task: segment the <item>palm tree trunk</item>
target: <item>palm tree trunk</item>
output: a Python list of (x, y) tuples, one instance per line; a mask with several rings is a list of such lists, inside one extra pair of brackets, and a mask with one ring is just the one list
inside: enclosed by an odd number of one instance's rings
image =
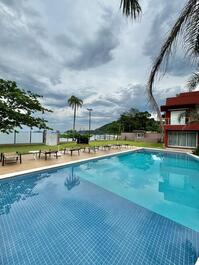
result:
[(156, 110), (160, 123), (162, 138), (163, 136), (163, 127), (164, 127), (160, 109), (153, 95), (153, 87), (156, 75), (160, 69), (160, 67), (164, 61), (168, 60), (168, 58), (171, 53), (172, 46), (174, 45), (175, 40), (179, 34), (183, 27), (184, 23), (188, 20), (189, 16), (193, 13), (194, 8), (199, 0), (189, 0), (182, 12), (180, 16), (177, 20), (172, 29), (169, 35), (161, 49), (159, 56), (156, 59), (151, 70), (148, 82), (147, 87), (149, 98), (149, 100), (152, 106)]
[(74, 114), (73, 127), (73, 131), (75, 131), (75, 127), (76, 115), (76, 103), (74, 109)]

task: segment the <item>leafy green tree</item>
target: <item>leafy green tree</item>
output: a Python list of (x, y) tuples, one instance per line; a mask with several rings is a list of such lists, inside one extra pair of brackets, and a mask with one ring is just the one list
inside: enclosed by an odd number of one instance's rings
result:
[(74, 109), (74, 113), (73, 124), (73, 129), (75, 132), (75, 128), (76, 116), (77, 110), (80, 106), (81, 108), (83, 104), (83, 100), (82, 100), (79, 98), (73, 95), (68, 99), (68, 103), (71, 108)]
[(51, 129), (47, 125), (47, 120), (36, 116), (37, 113), (41, 113), (43, 114), (46, 112), (51, 112), (51, 110), (43, 107), (39, 101), (40, 96), (29, 91), (25, 91), (17, 86), (16, 82), (7, 80), (0, 79), (0, 132), (10, 133), (18, 128), (22, 128), (23, 125), (27, 126), (31, 128), (36, 127), (40, 129)]
[(79, 135), (79, 133), (73, 130), (68, 130), (68, 131), (60, 135), (62, 138), (73, 138), (74, 139), (78, 137)]
[(144, 112), (139, 112), (139, 110), (133, 108), (128, 111), (122, 114), (118, 120), (111, 123), (105, 125), (95, 130), (96, 135), (97, 134), (107, 134), (105, 133), (112, 134), (120, 134), (122, 130), (123, 131), (127, 132), (131, 132), (134, 130), (156, 131), (159, 131), (160, 127), (160, 125), (158, 121), (154, 120), (154, 118), (152, 118), (150, 113), (146, 111)]
[(110, 123), (108, 129), (107, 127), (107, 132), (108, 134), (119, 135), (121, 132), (121, 127), (119, 122), (117, 121), (113, 121), (115, 122)]
[(150, 113), (146, 111), (142, 112), (137, 111), (139, 110), (134, 109), (130, 109), (129, 111), (124, 113), (121, 115), (119, 121), (121, 125), (122, 123), (122, 130), (126, 132), (131, 132), (134, 130), (157, 131), (159, 131), (159, 122), (156, 121), (152, 118)]

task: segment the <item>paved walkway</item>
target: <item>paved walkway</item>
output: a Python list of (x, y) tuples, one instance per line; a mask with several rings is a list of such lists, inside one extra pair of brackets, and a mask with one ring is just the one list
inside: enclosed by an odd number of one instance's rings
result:
[(104, 151), (100, 150), (95, 153), (91, 151), (90, 153), (82, 151), (81, 151), (79, 156), (77, 152), (74, 152), (72, 156), (71, 157), (68, 153), (64, 155), (64, 153), (60, 158), (59, 156), (57, 160), (53, 153), (50, 159), (49, 157), (46, 161), (43, 156), (42, 158), (35, 160), (32, 154), (23, 155), (22, 158), (22, 164), (16, 163), (18, 164), (7, 164), (3, 167), (0, 163), (0, 179), (4, 178), (3, 174), (8, 174), (33, 169), (40, 168), (48, 166), (56, 165), (74, 161), (76, 161), (89, 158), (96, 157), (107, 154), (118, 153), (118, 152), (136, 149), (136, 147), (125, 148), (124, 147), (117, 149), (113, 149)]

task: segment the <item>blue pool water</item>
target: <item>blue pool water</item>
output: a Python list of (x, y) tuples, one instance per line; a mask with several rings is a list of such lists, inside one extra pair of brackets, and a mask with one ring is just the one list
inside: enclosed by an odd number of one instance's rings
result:
[(83, 164), (75, 168), (75, 172), (78, 176), (96, 184), (129, 200), (182, 224), (199, 232), (199, 161), (187, 155), (170, 153), (145, 151), (140, 151), (120, 156), (116, 156)]
[(92, 265), (112, 264), (137, 265), (194, 265), (199, 255), (199, 174), (199, 162), (188, 156), (158, 152), (139, 151), (134, 153), (113, 156), (88, 162), (41, 172), (0, 181), (0, 264), (7, 265), (39, 265), (43, 264)]

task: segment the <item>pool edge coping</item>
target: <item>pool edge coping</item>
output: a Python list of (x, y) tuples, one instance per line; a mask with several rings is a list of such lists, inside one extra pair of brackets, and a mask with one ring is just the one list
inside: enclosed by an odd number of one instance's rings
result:
[(95, 160), (100, 158), (104, 158), (112, 156), (119, 154), (123, 154), (127, 153), (132, 152), (143, 149), (142, 147), (138, 148), (127, 150), (120, 151), (120, 152), (105, 154), (93, 157), (81, 159), (78, 160), (61, 163), (48, 166), (40, 167), (32, 169), (29, 169), (21, 171), (10, 173), (0, 175), (0, 180), (5, 180), (3, 179), (11, 178), (15, 177), (32, 173), (37, 172), (43, 171), (49, 169), (57, 168), (65, 166), (73, 165), (74, 164), (78, 164), (84, 162)]
[(184, 154), (191, 156), (193, 158), (194, 158), (199, 161), (199, 157), (195, 155), (188, 152), (177, 150), (170, 150), (157, 148), (145, 147), (136, 147), (136, 148), (128, 150), (124, 150), (119, 152), (109, 154), (105, 154), (93, 157), (72, 161), (62, 163), (48, 166), (40, 167), (32, 169), (25, 170), (12, 173), (9, 173), (0, 175), (0, 180), (5, 180), (3, 179), (11, 178), (23, 175), (30, 174), (36, 172), (44, 171), (44, 170), (57, 168), (70, 165), (77, 164), (84, 162), (95, 160), (100, 158), (104, 158), (113, 156), (115, 155), (128, 153), (137, 151), (138, 150), (153, 150), (157, 151), (173, 153)]

